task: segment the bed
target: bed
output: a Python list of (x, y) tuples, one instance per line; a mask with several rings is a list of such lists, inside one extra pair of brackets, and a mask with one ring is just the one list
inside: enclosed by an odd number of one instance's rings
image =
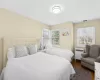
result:
[(74, 55), (74, 54), (71, 50), (58, 48), (54, 47), (49, 48), (45, 49), (45, 51), (47, 54), (54, 55), (64, 58), (71, 62), (72, 62)]
[(4, 50), (3, 57), (3, 63), (4, 69), (1, 77), (2, 77), (3, 80), (70, 80), (70, 76), (71, 74), (75, 74), (75, 72), (70, 62), (64, 58), (54, 55), (47, 54), (43, 52), (37, 52), (36, 54), (30, 55), (23, 57), (18, 58), (14, 58), (7, 60), (7, 48), (8, 48), (14, 45), (19, 45), (19, 44), (23, 45), (30, 44), (35, 44), (39, 43), (37, 42), (38, 40), (34, 38), (4, 38), (3, 43), (4, 48), (3, 52)]

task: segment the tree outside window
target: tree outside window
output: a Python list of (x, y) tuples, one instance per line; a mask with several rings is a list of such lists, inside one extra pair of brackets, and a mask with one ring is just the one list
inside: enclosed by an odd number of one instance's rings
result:
[(55, 45), (59, 45), (59, 40), (60, 32), (58, 31), (52, 31), (52, 44)]

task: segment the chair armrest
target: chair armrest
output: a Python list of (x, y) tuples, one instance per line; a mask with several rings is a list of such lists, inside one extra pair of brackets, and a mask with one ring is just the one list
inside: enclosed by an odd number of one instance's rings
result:
[(100, 56), (98, 57), (97, 57), (95, 61), (98, 62), (100, 62)]
[(88, 54), (87, 53), (83, 53), (81, 54), (83, 58), (89, 57), (88, 56)]

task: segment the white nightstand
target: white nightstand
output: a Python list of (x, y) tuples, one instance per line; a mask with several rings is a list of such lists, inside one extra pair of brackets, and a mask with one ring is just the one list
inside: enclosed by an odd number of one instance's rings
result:
[(96, 62), (95, 63), (95, 80), (100, 80), (100, 63)]
[(84, 48), (77, 47), (76, 49), (75, 47), (75, 59), (80, 60), (81, 60), (82, 57), (81, 54), (84, 53)]

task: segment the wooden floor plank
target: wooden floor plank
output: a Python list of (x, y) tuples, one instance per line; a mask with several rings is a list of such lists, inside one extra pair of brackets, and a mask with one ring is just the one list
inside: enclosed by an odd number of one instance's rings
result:
[(90, 70), (87, 68), (81, 66), (81, 62), (79, 61), (75, 61), (75, 59), (72, 63), (73, 67), (82, 68), (84, 68), (90, 72), (91, 72), (91, 74), (92, 80), (94, 80), (94, 71)]

